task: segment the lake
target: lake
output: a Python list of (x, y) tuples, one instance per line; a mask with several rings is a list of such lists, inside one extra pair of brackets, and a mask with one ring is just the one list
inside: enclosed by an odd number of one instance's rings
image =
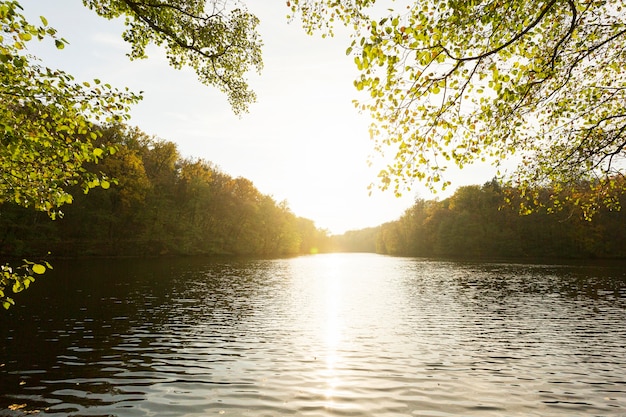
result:
[(38, 279), (11, 310), (0, 314), (0, 416), (47, 415), (74, 416), (416, 416), (626, 416), (626, 264), (552, 265), (493, 262), (445, 261), (362, 254), (324, 254), (283, 259), (195, 259), (54, 261), (55, 269)]

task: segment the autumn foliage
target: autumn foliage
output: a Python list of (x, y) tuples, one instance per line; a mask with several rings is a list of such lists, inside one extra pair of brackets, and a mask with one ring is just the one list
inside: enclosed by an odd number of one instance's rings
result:
[(270, 196), (262, 194), (249, 179), (233, 178), (208, 161), (182, 158), (173, 142), (147, 136), (140, 130), (119, 125), (114, 125), (104, 130), (97, 144), (117, 150), (97, 162), (85, 165), (87, 172), (97, 172), (111, 179), (110, 187), (93, 189), (86, 194), (79, 188), (73, 191), (74, 201), (63, 207), (63, 217), (53, 221), (43, 213), (32, 211), (15, 204), (3, 204), (0, 220), (0, 254), (18, 256), (26, 255), (42, 256), (50, 252), (52, 256), (144, 256), (218, 254), (261, 255), (270, 256), (309, 253), (325, 243), (326, 232), (317, 229), (311, 220), (298, 217), (291, 212), (286, 202), (277, 202)]

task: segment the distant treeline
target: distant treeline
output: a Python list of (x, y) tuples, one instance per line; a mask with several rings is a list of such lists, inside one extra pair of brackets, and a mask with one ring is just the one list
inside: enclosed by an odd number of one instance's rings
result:
[(102, 148), (116, 147), (116, 151), (97, 164), (85, 168), (114, 180), (108, 189), (96, 188), (85, 194), (79, 187), (72, 191), (74, 203), (62, 207), (65, 216), (53, 221), (46, 214), (9, 204), (0, 205), (0, 254), (7, 256), (40, 256), (50, 252), (54, 256), (132, 256), (218, 254), (261, 255), (282, 255), (308, 253), (321, 249), (328, 238), (326, 232), (316, 228), (313, 221), (295, 216), (284, 202), (278, 203), (271, 197), (260, 193), (248, 179), (232, 177), (222, 172), (209, 161), (182, 159), (174, 143), (149, 137), (139, 130), (120, 126), (113, 126), (106, 129), (101, 139)]
[[(503, 190), (495, 180), (482, 185), (460, 187), (453, 196), (441, 201), (431, 201), (419, 200), (396, 221), (386, 223), (378, 227), (349, 232), (332, 238), (332, 249), (339, 251), (362, 251), (405, 256), (442, 257), (502, 257), (513, 258), (534, 257), (587, 258), (626, 258), (626, 215), (625, 211), (598, 209), (591, 221), (585, 220), (576, 204), (564, 205), (560, 211), (551, 213), (541, 207), (529, 214), (521, 215), (514, 200), (507, 204), (506, 199), (515, 194), (515, 190)], [(626, 199), (622, 198), (621, 206), (626, 208)], [(540, 194), (549, 195), (550, 190), (545, 189)]]
[[(451, 197), (441, 201), (420, 199), (397, 220), (379, 226), (329, 237), (326, 231), (317, 229), (312, 220), (298, 217), (290, 211), (287, 205), (259, 192), (249, 179), (230, 177), (208, 161), (182, 158), (173, 142), (152, 138), (139, 130), (117, 125), (106, 128), (100, 140), (102, 149), (116, 149), (97, 164), (85, 167), (90, 171), (110, 179), (110, 188), (94, 188), (86, 194), (78, 186), (72, 192), (74, 203), (62, 207), (65, 216), (53, 221), (44, 213), (6, 203), (0, 206), (0, 256), (43, 256), (49, 252), (54, 256), (134, 256), (227, 254), (273, 256), (335, 251), (368, 252), (406, 256), (445, 257), (517, 257), (626, 258), (626, 212), (597, 209), (592, 221), (585, 220), (577, 204), (565, 205), (558, 212), (550, 213), (540, 207), (528, 214), (520, 215), (515, 199), (516, 190), (503, 189), (495, 180), (482, 185), (460, 187)], [(543, 189), (541, 193), (549, 200), (550, 189)], [(572, 200), (572, 196), (564, 196), (563, 201)], [(622, 197), (621, 206), (626, 206), (626, 199)]]

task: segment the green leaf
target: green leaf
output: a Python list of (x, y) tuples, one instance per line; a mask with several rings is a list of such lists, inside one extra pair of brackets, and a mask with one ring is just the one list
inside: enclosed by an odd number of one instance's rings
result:
[(47, 268), (43, 265), (39, 264), (36, 264), (32, 266), (32, 271), (37, 274), (41, 274), (45, 273), (46, 269)]
[(65, 48), (65, 43), (61, 40), (55, 39), (55, 45), (57, 49), (61, 50)]
[(19, 281), (16, 281), (13, 286), (12, 289), (14, 293), (18, 293), (25, 289), (24, 285)]

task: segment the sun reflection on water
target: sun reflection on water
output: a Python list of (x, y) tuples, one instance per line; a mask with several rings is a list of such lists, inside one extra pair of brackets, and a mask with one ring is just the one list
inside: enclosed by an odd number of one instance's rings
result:
[(328, 401), (328, 405), (332, 405), (337, 389), (340, 385), (339, 368), (341, 364), (341, 358), (339, 352), (339, 347), (341, 342), (342, 334), (341, 307), (342, 295), (340, 267), (335, 257), (330, 257), (328, 264), (328, 271), (324, 278), (325, 292), (325, 313), (324, 328), (325, 334), (324, 343), (326, 351), (326, 366), (322, 373), (326, 386), (324, 393), (324, 397)]

